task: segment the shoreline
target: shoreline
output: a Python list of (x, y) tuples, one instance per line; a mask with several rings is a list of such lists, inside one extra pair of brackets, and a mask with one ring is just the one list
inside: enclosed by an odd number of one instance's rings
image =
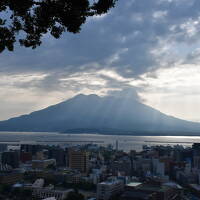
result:
[(169, 133), (151, 133), (153, 132), (145, 133), (129, 133), (125, 132), (117, 133), (112, 133), (94, 132), (59, 132), (35, 131), (0, 131), (0, 134), (21, 134), (19, 133), (26, 134), (51, 134), (68, 135), (72, 136), (75, 135), (94, 135), (117, 136), (133, 136), (142, 137), (149, 136), (166, 137), (200, 137), (200, 133), (173, 133), (175, 134)]

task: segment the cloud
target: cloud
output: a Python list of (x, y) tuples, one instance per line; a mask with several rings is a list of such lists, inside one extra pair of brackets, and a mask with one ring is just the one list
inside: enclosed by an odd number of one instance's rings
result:
[[(82, 28), (82, 32), (76, 35), (68, 33), (64, 34), (60, 40), (53, 39), (48, 36), (44, 36), (43, 46), (35, 50), (29, 50), (17, 47), (14, 53), (5, 53), (1, 56), (2, 70), (7, 71), (50, 71), (66, 69), (70, 73), (75, 73), (80, 71), (83, 65), (85, 70), (98, 66), (91, 66), (90, 63), (97, 63), (99, 68), (108, 68), (112, 67), (124, 76), (136, 76), (146, 72), (154, 66), (159, 67), (159, 63), (156, 62), (156, 57), (149, 52), (160, 44), (158, 38), (169, 38), (173, 41), (182, 38), (186, 39), (187, 36), (193, 37), (198, 34), (196, 30), (197, 26), (199, 5), (198, 1), (184, 1), (137, 0), (126, 3), (119, 1), (116, 7), (108, 14), (99, 19), (89, 20)], [(107, 62), (110, 58), (112, 62)]]
[(121, 90), (110, 90), (108, 93), (109, 96), (113, 96), (119, 98), (123, 98), (126, 102), (126, 98), (128, 100), (133, 100), (140, 101), (142, 100), (140, 96), (138, 95), (137, 90), (136, 88), (132, 87), (128, 86), (130, 87), (126, 87)]
[[(43, 46), (34, 51), (21, 48), (17, 48), (15, 53), (5, 53), (0, 57), (4, 61), (2, 64), (5, 70), (16, 70), (47, 71), (56, 69), (62, 69), (67, 68), (71, 73), (79, 71), (82, 65), (90, 63), (97, 62), (101, 68), (103, 67), (110, 68), (111, 64), (117, 71), (125, 76), (142, 74), (151, 67), (156, 64), (155, 58), (151, 55), (149, 51), (158, 45), (158, 37), (166, 37), (174, 32), (169, 30), (172, 25), (178, 27), (174, 33), (187, 31), (187, 24), (184, 29), (184, 24), (190, 23), (188, 20), (196, 17), (195, 12), (190, 13), (194, 8), (196, 1), (191, 4), (185, 3), (184, 7), (180, 1), (161, 1), (149, 0), (148, 2), (143, 0), (138, 0), (126, 4), (130, 6), (127, 6), (121, 1), (119, 1), (116, 7), (111, 12), (100, 19), (88, 20), (88, 23), (83, 26), (81, 34), (75, 35), (67, 33), (59, 40), (52, 39), (48, 36), (45, 36), (43, 42)], [(108, 59), (117, 54), (119, 54), (118, 59), (113, 63), (107, 63)], [(164, 22), (159, 18), (165, 18)], [(124, 51), (125, 48), (127, 52), (119, 53)], [(90, 69), (92, 66), (88, 66)], [(189, 9), (187, 14), (187, 9)], [(8, 57), (10, 58), (8, 62)]]
[[(82, 30), (80, 34), (75, 35), (70, 33), (65, 33), (60, 40), (52, 39), (49, 35), (45, 35), (43, 39), (43, 45), (35, 50), (27, 49), (17, 46), (14, 52), (5, 52), (0, 55), (0, 87), (4, 92), (0, 92), (0, 99), (6, 100), (1, 104), (9, 109), (6, 99), (14, 93), (17, 97), (14, 103), (16, 107), (23, 102), (25, 104), (30, 97), (33, 106), (29, 106), (31, 110), (45, 106), (57, 102), (81, 92), (88, 93), (96, 93), (101, 95), (105, 95), (111, 91), (126, 90), (126, 88), (133, 87), (133, 90), (140, 93), (150, 86), (152, 87), (153, 83), (159, 76), (157, 72), (161, 69), (175, 68), (180, 65), (186, 63), (188, 64), (193, 63), (197, 64), (199, 40), (200, 4), (199, 0), (130, 0), (126, 2), (119, 0), (115, 8), (109, 13), (101, 17), (88, 19), (86, 24), (82, 26)], [(45, 100), (37, 106), (32, 102), (41, 97)], [(24, 99), (18, 98), (20, 96), (19, 91), (23, 91), (24, 95)], [(166, 79), (171, 79), (168, 77), (163, 77)]]

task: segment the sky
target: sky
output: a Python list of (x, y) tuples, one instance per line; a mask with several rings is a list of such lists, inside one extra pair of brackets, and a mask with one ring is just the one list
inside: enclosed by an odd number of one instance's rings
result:
[(112, 94), (119, 95), (132, 95), (143, 103), (159, 110), (164, 113), (183, 119), (200, 122), (200, 65), (200, 0), (119, 0), (114, 8), (107, 14), (97, 17), (88, 18), (79, 34), (64, 33), (59, 40), (54, 39), (48, 34), (43, 37), (43, 44), (35, 50), (17, 46), (14, 52), (4, 51), (0, 56), (0, 120), (4, 120), (9, 118), (41, 109), (68, 99), (77, 94), (95, 94), (103, 96)]

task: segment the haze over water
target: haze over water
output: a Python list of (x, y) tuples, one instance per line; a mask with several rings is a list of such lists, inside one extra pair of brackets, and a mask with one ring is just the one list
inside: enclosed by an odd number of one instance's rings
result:
[(172, 146), (177, 145), (182, 145), (186, 147), (190, 147), (194, 142), (200, 142), (200, 136), (143, 136), (136, 136), (112, 135), (90, 134), (70, 134), (50, 133), (20, 132), (0, 132), (0, 143), (18, 144), (25, 143), (41, 144), (58, 145), (58, 144), (64, 146), (70, 144), (97, 143), (104, 146), (111, 144), (115, 147), (116, 142), (118, 139), (119, 149), (126, 151), (133, 149), (138, 151), (142, 150), (143, 145), (147, 145), (151, 146), (156, 145), (168, 145)]

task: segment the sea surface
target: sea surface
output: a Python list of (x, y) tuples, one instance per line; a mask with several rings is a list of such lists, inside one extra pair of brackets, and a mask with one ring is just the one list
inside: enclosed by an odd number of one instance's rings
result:
[(64, 134), (58, 133), (36, 132), (0, 132), (0, 143), (7, 143), (10, 145), (18, 145), (26, 143), (33, 144), (42, 144), (55, 145), (68, 146), (72, 144), (83, 144), (92, 143), (104, 146), (111, 144), (115, 147), (118, 140), (118, 148), (127, 152), (132, 149), (138, 151), (142, 150), (143, 145), (153, 146), (154, 145), (171, 145), (169, 146), (181, 145), (190, 147), (193, 143), (198, 142), (200, 143), (200, 136), (143, 136), (132, 136), (112, 135), (90, 134)]

